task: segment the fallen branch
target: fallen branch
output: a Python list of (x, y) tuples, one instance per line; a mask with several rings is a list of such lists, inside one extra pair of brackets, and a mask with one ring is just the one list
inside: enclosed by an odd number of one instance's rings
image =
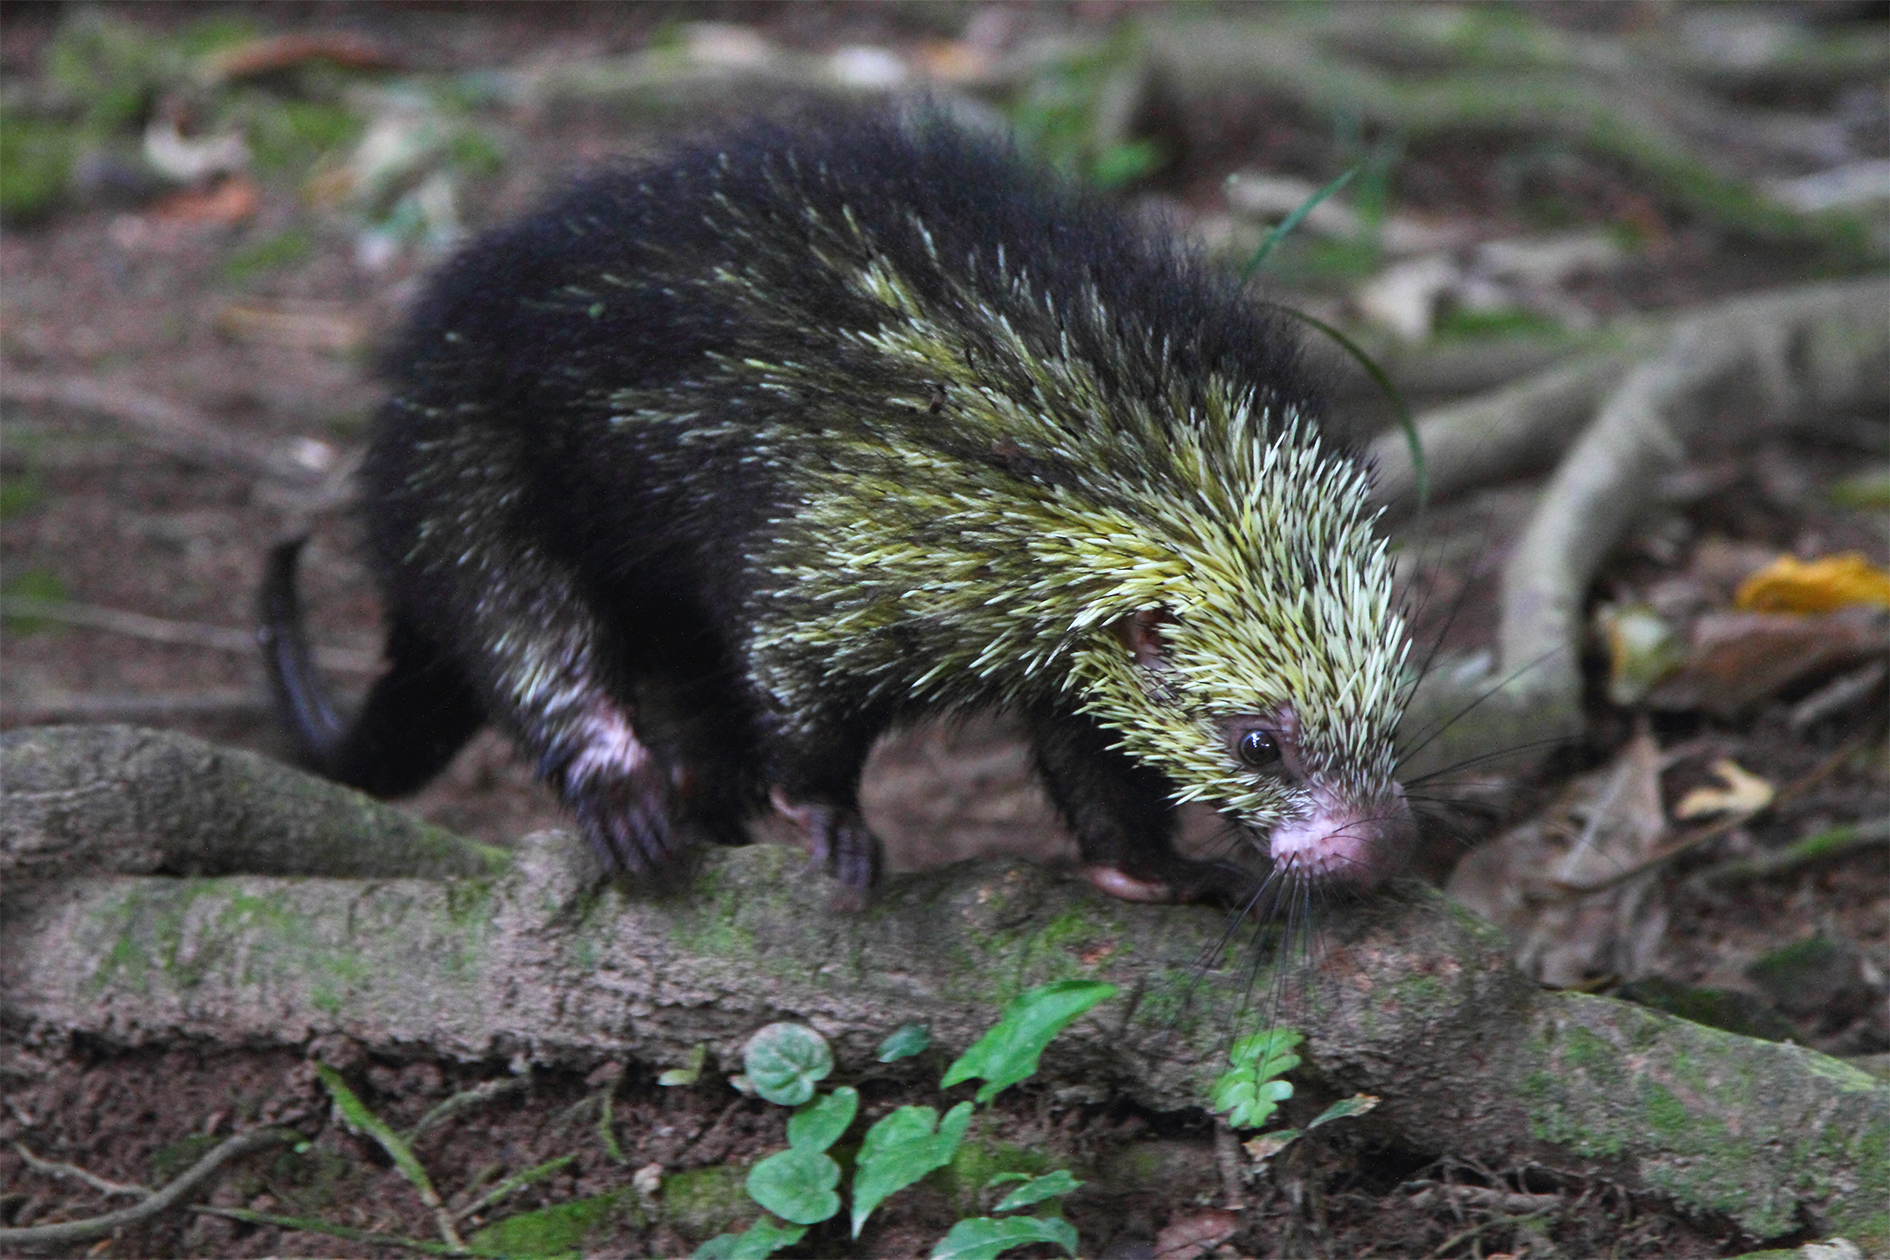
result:
[[(15, 595), (0, 596), (0, 617), (51, 621), (157, 642), (200, 647), (252, 656), (259, 652), (256, 630), (228, 628), (162, 618), (140, 613), (72, 601)], [(384, 665), (378, 652), (320, 646), (312, 648), (315, 660), (322, 668), (345, 672), (376, 674)]]
[(143, 1198), (151, 1193), (150, 1188), (142, 1185), (116, 1182), (96, 1175), (83, 1168), (66, 1162), (42, 1159), (18, 1142), (13, 1147), (30, 1169), (45, 1175), (76, 1181), (106, 1196)]
[(162, 723), (205, 718), (257, 721), (269, 717), (274, 711), (273, 701), (261, 691), (215, 691), (194, 690), (183, 692), (145, 693), (46, 693), (7, 699), (0, 713), (9, 727), (75, 722), (100, 723)]
[[(1217, 960), (1227, 920), (1205, 908), (1131, 906), (1024, 864), (969, 864), (891, 881), (860, 915), (829, 911), (830, 882), (807, 871), (800, 853), (767, 845), (704, 854), (692, 888), (664, 898), (599, 889), (576, 841), (553, 832), (525, 840), (506, 874), (455, 880), (99, 877), (8, 882), (0, 908), (0, 1020), (32, 1037), (82, 1035), (131, 1046), (194, 1038), (297, 1045), (338, 1032), (374, 1051), (589, 1068), (605, 1061), (679, 1064), (704, 1044), (727, 1071), (756, 1027), (780, 1018), (806, 1021), (828, 1036), (845, 1071), (866, 1071), (888, 1029), (921, 1021), (947, 1052), (968, 1045), (1021, 987), (1052, 978), (1091, 977), (1120, 984), (1122, 997), (1074, 1026), (1046, 1052), (1041, 1078), (1067, 1099), (1128, 1095), (1161, 1110), (1197, 1106), (1269, 979), (1245, 955)], [(1890, 1136), (1890, 1087), (1809, 1049), (1736, 1037), (1611, 999), (1537, 990), (1510, 965), (1501, 933), (1427, 890), (1409, 886), (1359, 909), (1326, 913), (1321, 964), (1283, 977), (1278, 1018), (1307, 1033), (1307, 1075), (1322, 1087), (1383, 1098), (1371, 1121), (1413, 1146), (1499, 1166), (1605, 1179), (1772, 1237), (1817, 1218), (1839, 1233), (1869, 1230), (1890, 1191), (1881, 1153)]]
[(1756, 125), (1785, 148), (1803, 148), (1802, 124), (1720, 107), (1652, 66), (1622, 68), (1604, 78), (1586, 66), (1559, 71), (1472, 64), (1410, 77), (1394, 75), (1331, 46), (1347, 24), (1361, 24), (1342, 7), (1293, 20), (1193, 14), (1145, 24), (1152, 95), (1163, 103), (1163, 114), (1178, 119), (1215, 116), (1216, 103), (1265, 96), (1291, 101), (1313, 118), (1349, 118), (1413, 142), (1475, 133), (1552, 139), (1620, 162), (1642, 183), (1695, 214), (1761, 239), (1817, 241), (1854, 257), (1882, 255), (1863, 215), (1799, 213), (1773, 199), (1742, 174), (1733, 140)]
[(309, 437), (285, 442), (259, 438), (219, 424), (197, 410), (139, 390), (83, 377), (9, 373), (0, 380), (0, 400), (15, 404), (60, 407), (97, 415), (123, 425), (148, 446), (187, 461), (231, 468), (301, 487), (319, 487), (339, 462), (339, 454), (332, 445)]

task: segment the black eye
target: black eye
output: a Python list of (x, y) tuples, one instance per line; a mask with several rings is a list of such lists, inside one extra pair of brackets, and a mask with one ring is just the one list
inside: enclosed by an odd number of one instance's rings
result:
[(1244, 732), (1238, 739), (1236, 750), (1241, 761), (1251, 769), (1268, 769), (1279, 763), (1281, 754), (1274, 736), (1266, 730), (1256, 728)]

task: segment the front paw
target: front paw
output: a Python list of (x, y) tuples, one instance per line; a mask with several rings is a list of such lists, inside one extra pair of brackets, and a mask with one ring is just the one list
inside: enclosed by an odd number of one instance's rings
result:
[(592, 775), (568, 786), (563, 794), (582, 831), (609, 877), (651, 877), (673, 864), (689, 846), (676, 821), (668, 776), (653, 767), (624, 774)]
[(561, 758), (550, 759), (544, 773), (572, 813), (608, 876), (651, 877), (673, 864), (688, 846), (682, 829), (678, 827), (678, 774), (637, 737), (621, 714), (609, 713), (594, 717), (587, 725), (581, 747)]

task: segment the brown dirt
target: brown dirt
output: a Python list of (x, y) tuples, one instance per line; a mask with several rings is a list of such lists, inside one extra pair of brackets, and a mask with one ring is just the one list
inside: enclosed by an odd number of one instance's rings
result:
[[(263, 181), (255, 217), (235, 225), (168, 220), (155, 208), (71, 207), (44, 224), (0, 236), (0, 344), (6, 370), (104, 381), (198, 408), (220, 426), (281, 441), (310, 436), (346, 448), (378, 399), (364, 356), (242, 342), (218, 332), (218, 313), (237, 297), (322, 299), (378, 339), (395, 325), (423, 269), (410, 261), (376, 274), (354, 265), (348, 231), (309, 212), (294, 180)], [(399, 1128), (451, 1093), (507, 1076), (506, 1064), (377, 1059), (338, 1043), (305, 1048), (30, 1046), (0, 1028), (0, 1223), (15, 1226), (88, 1216), (123, 1204), (26, 1165), (14, 1145), (117, 1181), (162, 1184), (221, 1136), (266, 1120), (298, 1124), (312, 1145), (238, 1160), (199, 1199), (214, 1206), (308, 1215), (382, 1235), (436, 1238), (431, 1215), (378, 1148), (337, 1121), (308, 1061), (312, 1053), (341, 1068), (377, 1114)], [(9, 408), (3, 471), (36, 492), (8, 517), (0, 546), (7, 581), (49, 574), (72, 600), (217, 627), (248, 627), (262, 546), (297, 520), (282, 491), (235, 469), (155, 453), (122, 427), (65, 408)], [(1748, 1241), (1592, 1184), (1535, 1184), (1525, 1171), (1468, 1169), (1340, 1136), (1303, 1144), (1249, 1195), (1249, 1209), (1219, 1255), (1498, 1254), (1723, 1255)], [(465, 1113), (416, 1144), (444, 1197), (563, 1154), (576, 1161), (475, 1220), (628, 1188), (647, 1164), (671, 1174), (747, 1163), (784, 1145), (781, 1109), (738, 1097), (720, 1080), (664, 1089), (637, 1065), (584, 1078), (536, 1072), (526, 1089)], [(1676, 894), (1663, 971), (1673, 981), (1741, 986), (1744, 963), (1816, 933), (1848, 943), (1862, 961), (1859, 983), (1826, 1008), (1786, 1012), (1802, 1041), (1840, 1054), (1890, 1050), (1882, 1000), (1890, 937), (1883, 849), (1872, 847), (1776, 881)], [(1222, 1201), (1211, 1130), (1201, 1116), (1151, 1116), (1122, 1105), (1067, 1105), (1021, 1087), (982, 1121), (984, 1136), (1045, 1152), (1107, 1182), (1068, 1199), (1087, 1254), (1151, 1257), (1158, 1234)], [(79, 696), (141, 702), (225, 694), (232, 703), (207, 715), (147, 702), (147, 722), (277, 752), (253, 655), (12, 621), (5, 632), (0, 721), (15, 726)], [(908, 867), (1001, 851), (1067, 861), (1071, 851), (1001, 728), (924, 730), (876, 757), (867, 808)], [(1812, 554), (1855, 547), (1886, 562), (1880, 519), (1821, 506), (1816, 488), (1882, 464), (1881, 435), (1866, 427), (1857, 443), (1727, 452), (1707, 494), (1627, 547), (1597, 593), (1618, 596), (1685, 569), (1699, 539), (1717, 535)], [(637, 48), (670, 8), (278, 5), (248, 12), (260, 27), (289, 30), (342, 24), (373, 32), (425, 68), (520, 64), (544, 56)], [(1882, 705), (1795, 735), (1783, 722), (1790, 695), (1737, 724), (1662, 718), (1663, 743), (1725, 756), (1787, 782), (1861, 736), (1863, 750), (1785, 808), (1678, 864), (1672, 880), (1728, 854), (1778, 846), (1835, 822), (1883, 816)], [(596, 116), (520, 115), (489, 120), (504, 139), (504, 165), (462, 188), (461, 210), (475, 226), (517, 211), (569, 172), (648, 142)], [(458, 831), (497, 843), (564, 822), (555, 805), (498, 738), (485, 735), (408, 807)], [(390, 1246), (176, 1211), (82, 1251), (95, 1255), (393, 1255)], [(1682, 243), (1593, 300), (1598, 312), (1662, 304), (1780, 279), (1780, 263), (1678, 226)], [(759, 22), (780, 43), (811, 48), (878, 42), (909, 48), (939, 32), (901, 6), (714, 6), (715, 16)], [(343, 519), (324, 520), (306, 557), (304, 590), (320, 641), (372, 651), (376, 608)], [(964, 1208), (933, 1182), (888, 1202), (857, 1245), (826, 1225), (790, 1254), (921, 1255)], [(1438, 564), (1419, 639), (1474, 640), (1501, 556), (1499, 540)], [(1431, 209), (1518, 223), (1528, 216), (1463, 155), (1418, 155), (1401, 177)], [(1556, 1209), (1529, 1221), (1413, 1204), (1417, 1180), (1557, 1194)], [(643, 1225), (628, 1208), (590, 1242), (595, 1255), (685, 1254), (727, 1221)], [(1324, 150), (1326, 133), (1282, 124), (1242, 153), (1203, 154), (1210, 166), (1164, 177), (1170, 188), (1213, 189), (1225, 172), (1270, 150), (1303, 160)], [(4, 73), (30, 79), (63, 9), (16, 5), (4, 16)], [(309, 230), (315, 245), (302, 260), (231, 279), (231, 253), (291, 227)], [(1573, 202), (1597, 214), (1646, 199), (1604, 168), (1583, 168)], [(909, 1072), (860, 1083), (870, 1113), (939, 1098)], [(1109, 21), (1121, 6), (1077, 4), (1031, 10), (1027, 24), (1047, 30)], [(1598, 706), (1596, 741), (1562, 759), (1558, 774), (1598, 761), (1630, 726)], [(1470, 534), (1502, 539), (1500, 493), (1462, 508)], [(163, 6), (120, 11), (157, 32), (176, 31), (201, 11)], [(1490, 824), (1468, 815), (1445, 848), (1485, 834)], [(606, 1097), (617, 1153), (600, 1134)]]

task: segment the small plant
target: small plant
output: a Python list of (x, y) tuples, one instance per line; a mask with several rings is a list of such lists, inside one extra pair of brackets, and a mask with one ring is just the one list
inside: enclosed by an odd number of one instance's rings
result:
[[(1229, 1050), (1230, 1068), (1217, 1079), (1211, 1091), (1211, 1109), (1223, 1115), (1232, 1129), (1259, 1129), (1271, 1120), (1280, 1104), (1293, 1095), (1293, 1085), (1282, 1078), (1302, 1062), (1294, 1049), (1304, 1041), (1303, 1034), (1293, 1029), (1275, 1028), (1237, 1040)], [(1244, 1144), (1256, 1163), (1272, 1157), (1305, 1133), (1330, 1121), (1367, 1112), (1377, 1105), (1377, 1097), (1361, 1094), (1340, 1101), (1329, 1107), (1302, 1130), (1288, 1129), (1263, 1133)]]
[[(849, 1127), (858, 1109), (858, 1092), (845, 1086), (816, 1097), (816, 1084), (832, 1071), (832, 1054), (820, 1034), (799, 1024), (773, 1024), (758, 1032), (745, 1049), (745, 1074), (734, 1082), (770, 1100), (797, 1107), (788, 1124), (789, 1148), (755, 1164), (747, 1183), (751, 1198), (790, 1226), (765, 1218), (742, 1233), (717, 1235), (695, 1251), (696, 1260), (758, 1260), (803, 1238), (807, 1227), (840, 1214), (842, 1168), (827, 1152)], [(1115, 985), (1090, 981), (1062, 981), (1034, 988), (1011, 1002), (998, 1022), (946, 1070), (941, 1089), (973, 1078), (983, 1081), (974, 1101), (960, 1102), (941, 1117), (934, 1107), (902, 1105), (873, 1124), (862, 1137), (851, 1184), (850, 1232), (857, 1238), (870, 1214), (888, 1197), (951, 1162), (962, 1145), (977, 1105), (986, 1104), (1005, 1088), (1035, 1074), (1042, 1051), (1072, 1021), (1118, 991)], [(933, 1258), (987, 1260), (1017, 1246), (1049, 1241), (1074, 1256), (1078, 1240), (1074, 1228), (1058, 1216), (998, 1215), (959, 1220), (932, 1251)], [(1041, 1176), (1007, 1173), (993, 1178), (986, 1189), (1018, 1181), (993, 1209), (993, 1213), (1014, 1213), (1065, 1194), (1082, 1184), (1064, 1170)], [(908, 1025), (883, 1042), (878, 1055), (884, 1062), (920, 1052), (930, 1041), (925, 1029)]]

